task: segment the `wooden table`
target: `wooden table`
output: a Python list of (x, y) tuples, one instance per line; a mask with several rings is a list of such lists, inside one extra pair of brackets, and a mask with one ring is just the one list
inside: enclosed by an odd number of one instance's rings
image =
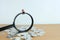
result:
[[(46, 34), (44, 36), (38, 37), (33, 37), (33, 39), (31, 40), (60, 40), (60, 24), (35, 24), (34, 26), (39, 29), (41, 29), (45, 30)], [(6, 32), (0, 32), (0, 40), (11, 40), (7, 38), (6, 39), (7, 33)], [(6, 25), (4, 24), (0, 24), (0, 27)], [(1, 36), (1, 34), (2, 34), (2, 35)]]

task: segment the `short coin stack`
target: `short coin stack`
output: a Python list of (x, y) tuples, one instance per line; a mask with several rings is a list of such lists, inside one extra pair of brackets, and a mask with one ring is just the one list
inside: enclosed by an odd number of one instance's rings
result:
[(13, 28), (12, 28), (8, 30), (5, 31), (8, 32), (8, 36), (7, 37), (13, 40), (32, 40), (32, 37), (41, 36), (43, 36), (45, 33), (43, 29), (37, 29), (36, 27), (32, 27), (32, 29), (30, 31), (22, 33), (18, 33), (17, 35), (17, 31)]

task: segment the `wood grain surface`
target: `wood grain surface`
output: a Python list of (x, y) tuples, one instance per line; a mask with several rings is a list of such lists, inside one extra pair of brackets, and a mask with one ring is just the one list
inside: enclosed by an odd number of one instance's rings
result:
[[(44, 36), (37, 37), (33, 37), (33, 39), (31, 40), (60, 40), (60, 24), (35, 24), (34, 26), (39, 29), (42, 29), (46, 32)], [(0, 40), (11, 40), (7, 38), (6, 39), (7, 33), (3, 31), (1, 32), (0, 33)], [(5, 26), (5, 24), (0, 24), (0, 27)]]

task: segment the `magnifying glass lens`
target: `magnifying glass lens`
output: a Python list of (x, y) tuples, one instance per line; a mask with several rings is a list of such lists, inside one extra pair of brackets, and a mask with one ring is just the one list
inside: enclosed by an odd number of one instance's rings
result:
[(22, 31), (26, 30), (30, 27), (32, 22), (30, 16), (26, 14), (22, 14), (18, 16), (15, 21), (15, 25), (18, 30)]

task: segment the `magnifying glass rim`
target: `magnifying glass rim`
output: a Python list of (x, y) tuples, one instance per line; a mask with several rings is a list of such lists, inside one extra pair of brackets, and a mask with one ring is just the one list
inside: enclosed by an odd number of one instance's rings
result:
[[(32, 27), (34, 22), (33, 19), (33, 18), (30, 14), (26, 13), (20, 13), (16, 15), (14, 19), (13, 24), (14, 28), (19, 32), (25, 32), (29, 31)], [(18, 16), (22, 14), (22, 15), (27, 14), (29, 17), (30, 15), (31, 20), (31, 24), (29, 28), (27, 30), (21, 31), (20, 30), (16, 28), (15, 21)]]

